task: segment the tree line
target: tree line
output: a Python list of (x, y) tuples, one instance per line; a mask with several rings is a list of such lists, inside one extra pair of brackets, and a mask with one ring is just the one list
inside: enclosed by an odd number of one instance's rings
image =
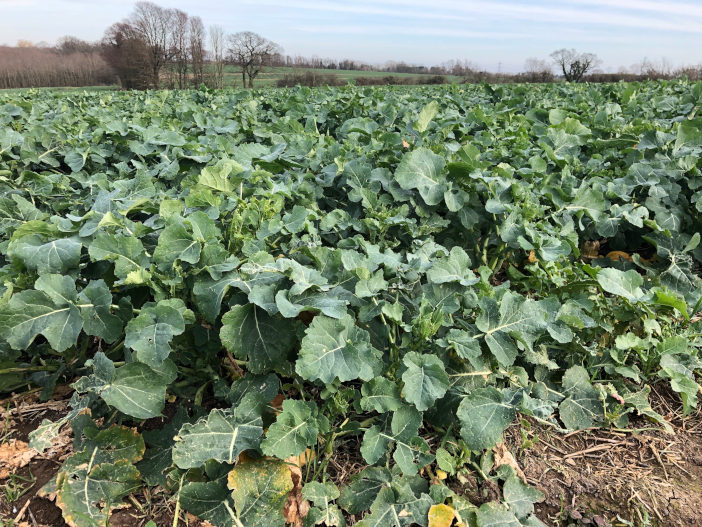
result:
[[(553, 52), (548, 59), (528, 58), (522, 72), (515, 74), (489, 72), (468, 60), (451, 60), (432, 67), (391, 61), (381, 65), (371, 65), (359, 61), (285, 55), (282, 46), (253, 32), (245, 31), (227, 34), (222, 27), (215, 25), (206, 29), (200, 17), (190, 15), (179, 9), (162, 7), (150, 1), (139, 1), (128, 18), (109, 26), (100, 41), (92, 43), (70, 36), (59, 39), (54, 47), (44, 43), (34, 44), (21, 40), (15, 48), (0, 46), (0, 88), (17, 88), (35, 86), (81, 86), (120, 83), (123, 89), (189, 88), (204, 85), (213, 88), (224, 88), (227, 65), (238, 69), (242, 85), (253, 89), (255, 80), (269, 67), (293, 68), (277, 82), (280, 87), (300, 84), (309, 86), (346, 84), (332, 72), (321, 74), (314, 70), (382, 71), (389, 74), (381, 76), (356, 76), (356, 84), (438, 84), (449, 82), (448, 76), (466, 83), (501, 83), (514, 82), (547, 83), (563, 79), (569, 82), (608, 82), (671, 78), (686, 75), (692, 80), (702, 79), (702, 66), (675, 68), (670, 61), (655, 62), (647, 60), (630, 68), (622, 68), (616, 73), (605, 73), (599, 69), (601, 62), (596, 55), (565, 48)], [(422, 75), (411, 80), (405, 74)]]

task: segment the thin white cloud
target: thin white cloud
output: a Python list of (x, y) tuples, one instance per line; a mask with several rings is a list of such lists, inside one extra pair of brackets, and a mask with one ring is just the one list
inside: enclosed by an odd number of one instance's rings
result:
[(291, 28), (298, 31), (318, 33), (363, 34), (397, 34), (415, 36), (453, 37), (470, 38), (490, 38), (503, 40), (506, 39), (521, 39), (530, 37), (528, 33), (497, 32), (490, 32), (448, 29), (444, 28), (432, 28), (410, 27), (399, 26), (391, 27), (378, 25), (374, 26), (364, 25), (301, 25)]

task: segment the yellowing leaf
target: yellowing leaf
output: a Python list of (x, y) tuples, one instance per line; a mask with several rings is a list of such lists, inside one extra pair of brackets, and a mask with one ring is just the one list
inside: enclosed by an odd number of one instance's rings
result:
[(450, 527), (455, 516), (455, 512), (453, 508), (444, 504), (433, 505), (429, 511), (428, 520), (429, 520), (428, 527)]

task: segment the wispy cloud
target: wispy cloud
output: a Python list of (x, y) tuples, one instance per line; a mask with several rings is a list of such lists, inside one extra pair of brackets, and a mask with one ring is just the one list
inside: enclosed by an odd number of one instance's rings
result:
[[(317, 55), (377, 62), (390, 59), (429, 64), (466, 56), (490, 69), (502, 63), (518, 69), (529, 56), (545, 57), (556, 48), (567, 47), (597, 53), (611, 68), (639, 61), (644, 57), (670, 56), (677, 62), (700, 62), (699, 47), (702, 30), (702, 0), (353, 0), (209, 0), (200, 4), (187, 0), (152, 0), (164, 6), (175, 7), (203, 18), (206, 25), (220, 24), (228, 31), (253, 30), (280, 43), (289, 54)], [(129, 14), (136, 0), (0, 0), (0, 40), (14, 43), (20, 38), (52, 41), (66, 33), (93, 40), (100, 37), (107, 26)]]

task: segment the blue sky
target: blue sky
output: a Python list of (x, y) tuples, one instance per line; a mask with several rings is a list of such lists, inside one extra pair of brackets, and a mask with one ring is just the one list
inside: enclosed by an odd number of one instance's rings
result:
[[(350, 58), (377, 64), (390, 60), (432, 65), (450, 59), (468, 59), (488, 70), (496, 71), (499, 63), (504, 71), (520, 71), (527, 57), (547, 58), (553, 50), (564, 47), (596, 53), (603, 61), (603, 68), (615, 71), (621, 65), (628, 66), (645, 58), (658, 60), (665, 56), (677, 64), (702, 63), (702, 0), (673, 1), (657, 0), (510, 0), (486, 1), (460, 0), (235, 0), (206, 0), (199, 2), (180, 0), (160, 0), (159, 5), (179, 8), (193, 15), (201, 16), (206, 26), (217, 23), (230, 32), (252, 30), (282, 45), (288, 54), (315, 55), (339, 59)], [(0, 42), (14, 45), (19, 38), (53, 43), (58, 37), (68, 34), (91, 40), (100, 38), (105, 28), (129, 14), (135, 2), (130, 0), (0, 0)]]

